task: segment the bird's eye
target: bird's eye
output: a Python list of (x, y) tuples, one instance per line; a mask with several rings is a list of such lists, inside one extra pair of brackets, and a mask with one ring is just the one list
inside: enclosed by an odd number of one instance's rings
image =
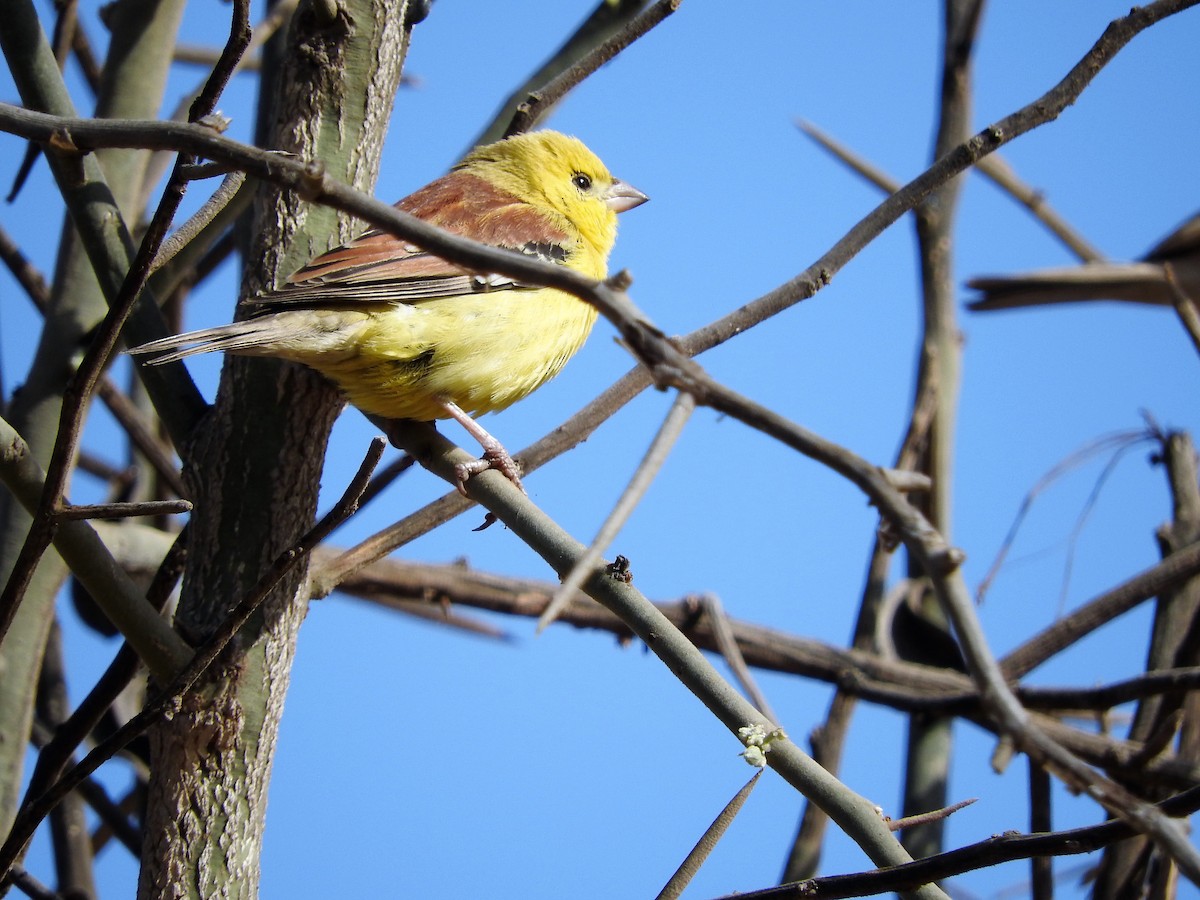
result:
[(590, 189), (592, 185), (592, 180), (588, 175), (581, 173), (575, 173), (572, 177), (572, 182), (580, 191), (586, 191)]

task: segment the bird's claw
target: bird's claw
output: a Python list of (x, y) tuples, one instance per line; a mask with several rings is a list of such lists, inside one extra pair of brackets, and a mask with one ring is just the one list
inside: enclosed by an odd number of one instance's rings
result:
[(468, 496), (466, 490), (466, 482), (473, 476), (493, 468), (501, 473), (524, 494), (526, 493), (520, 478), (520, 465), (502, 448), (494, 448), (488, 447), (481, 458), (456, 464), (454, 468), (457, 489), (464, 497)]

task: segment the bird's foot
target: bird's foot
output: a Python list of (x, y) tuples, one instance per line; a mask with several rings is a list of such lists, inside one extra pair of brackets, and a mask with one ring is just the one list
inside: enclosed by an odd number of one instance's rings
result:
[(463, 496), (467, 496), (466, 483), (473, 476), (490, 469), (497, 470), (516, 486), (522, 493), (526, 493), (520, 479), (520, 467), (504, 447), (496, 442), (485, 447), (483, 456), (478, 459), (455, 464), (456, 487)]
[(466, 463), (455, 464), (455, 473), (458, 490), (463, 496), (467, 496), (465, 487), (468, 480), (473, 476), (490, 469), (496, 469), (513, 483), (522, 493), (526, 493), (520, 479), (520, 467), (498, 440), (453, 402), (444, 399), (441, 404), (449, 416), (459, 422), (480, 444), (484, 451), (482, 458)]

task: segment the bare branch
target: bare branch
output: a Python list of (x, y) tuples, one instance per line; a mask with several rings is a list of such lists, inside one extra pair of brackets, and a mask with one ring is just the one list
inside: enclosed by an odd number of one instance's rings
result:
[[(543, 70), (530, 79), (530, 85), (536, 93), (526, 89), (515, 93), (509, 102), (515, 101), (522, 92), (527, 95), (516, 104), (511, 120), (500, 136), (508, 136), (526, 131), (538, 124), (563, 97), (586, 78), (678, 9), (683, 0), (659, 0), (614, 35), (589, 51), (585, 56), (541, 86), (536, 86), (536, 82), (547, 75), (593, 39), (588, 27), (592, 23), (591, 19), (577, 32)], [(607, 20), (615, 17), (615, 21), (601, 26), (598, 31), (603, 34), (622, 21), (626, 5), (636, 8), (640, 3), (615, 3), (610, 1), (601, 4), (592, 19)]]
[(68, 504), (54, 513), (53, 517), (58, 520), (107, 519), (179, 514), (190, 512), (193, 504), (185, 500), (166, 500), (162, 501), (119, 502), (115, 503), (79, 505)]
[(551, 624), (581, 586), (634, 511), (660, 470), (695, 407), (694, 398), (687, 394), (678, 394), (663, 423), (628, 484), (583, 557), (576, 562), (538, 621), (538, 632)]
[[(1006, 862), (1041, 856), (1060, 856), (1088, 853), (1135, 834), (1124, 822), (1110, 820), (1104, 824), (1046, 834), (1023, 835), (1007, 833), (903, 866), (855, 874), (824, 877), (757, 891), (741, 892), (719, 900), (799, 900), (806, 897), (847, 898), (909, 890), (917, 886)], [(1157, 806), (1161, 815), (1173, 817), (1185, 816), (1200, 808), (1200, 787), (1175, 796)]]

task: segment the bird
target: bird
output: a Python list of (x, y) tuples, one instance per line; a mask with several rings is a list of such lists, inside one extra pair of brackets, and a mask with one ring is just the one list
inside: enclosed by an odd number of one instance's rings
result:
[[(1171, 307), (1177, 291), (1200, 305), (1200, 212), (1186, 221), (1135, 263), (1094, 262), (1072, 267), (1044, 269), (1008, 276), (987, 276), (967, 281), (967, 287), (980, 291), (982, 295), (967, 306), (972, 311), (989, 311), (1047, 304), (1101, 300), (1123, 301)], [(1175, 282), (1174, 288), (1168, 279), (1168, 266)]]
[[(333, 381), (351, 404), (373, 419), (430, 421), (450, 418), (460, 423), (484, 448), (483, 458), (456, 466), (457, 488), (464, 494), (469, 477), (494, 467), (520, 487), (519, 468), (500, 442), (473, 418), (509, 407), (555, 376), (584, 343), (596, 319), (596, 309), (575, 296), (492, 273), (471, 271), (379, 229), (371, 229), (344, 245), (321, 254), (290, 276), (282, 287), (244, 301), (248, 316), (231, 324), (165, 337), (128, 350), (152, 366), (171, 363), (196, 354), (221, 351), (238, 355), (273, 357), (305, 364)], [(452, 233), (603, 279), (617, 232), (617, 214), (642, 205), (649, 197), (613, 176), (597, 156), (575, 137), (544, 129), (516, 135), (473, 149), (447, 173), (397, 203), (396, 208)]]

